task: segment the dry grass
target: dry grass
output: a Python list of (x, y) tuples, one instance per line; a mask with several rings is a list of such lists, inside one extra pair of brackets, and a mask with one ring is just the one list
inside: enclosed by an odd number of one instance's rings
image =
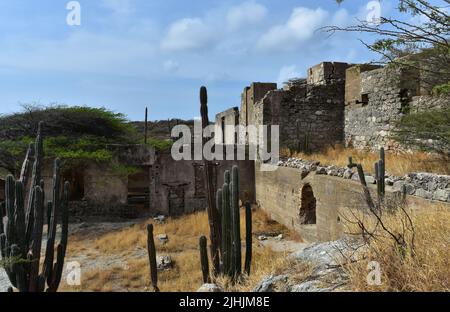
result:
[[(82, 271), (82, 288), (74, 289), (62, 283), (61, 291), (145, 291), (150, 290), (150, 276), (148, 260), (146, 250), (146, 221), (130, 227), (89, 239), (85, 237), (78, 239), (74, 237), (70, 239), (68, 258), (81, 254), (90, 254), (93, 261), (98, 257), (112, 255), (122, 257), (126, 262), (126, 267), (120, 266)], [(165, 233), (169, 236), (169, 243), (162, 245), (156, 242), (157, 251), (159, 255), (170, 255), (174, 263), (174, 267), (170, 270), (158, 273), (158, 285), (161, 291), (196, 291), (202, 284), (198, 245), (199, 236), (209, 234), (207, 215), (204, 211), (176, 219), (170, 219), (164, 224), (154, 224), (154, 235)], [(285, 254), (273, 252), (270, 248), (261, 246), (254, 236), (252, 266), (251, 276), (238, 285), (232, 285), (223, 280), (221, 281), (227, 290), (249, 290), (265, 276), (275, 273), (281, 268), (288, 267)], [(284, 227), (272, 221), (261, 210), (257, 209), (253, 211), (253, 231), (255, 236), (261, 232), (282, 233), (286, 238), (297, 239), (297, 236), (289, 231)], [(245, 228), (245, 221), (243, 211), (241, 229)], [(140, 256), (136, 257), (136, 250), (141, 250)]]
[[(386, 153), (386, 171), (390, 174), (398, 176), (402, 176), (411, 172), (427, 172), (441, 174), (450, 174), (450, 160), (445, 157), (422, 152), (416, 152), (412, 153), (401, 153), (397, 154), (391, 153)], [(315, 153), (309, 154), (292, 152), (286, 149), (281, 150), (281, 156), (292, 157), (296, 157), (309, 160), (319, 161), (324, 165), (336, 165), (342, 167), (347, 165), (349, 156), (353, 156), (353, 162), (362, 164), (365, 171), (373, 173), (374, 168), (374, 164), (379, 158), (379, 153), (358, 150), (337, 146), (320, 153)]]
[[(413, 211), (408, 211), (415, 227), (414, 252), (408, 246), (406, 255), (402, 256), (394, 246), (393, 240), (379, 226), (374, 233), (380, 236), (375, 240), (371, 240), (366, 258), (347, 267), (351, 280), (350, 287), (355, 291), (450, 291), (450, 211), (444, 207), (431, 211), (427, 210)], [(401, 211), (394, 214), (384, 215), (383, 220), (391, 231), (396, 234), (404, 232), (402, 225), (405, 216)], [(381, 286), (371, 286), (367, 284), (368, 265), (369, 261), (376, 261), (380, 264), (381, 272)], [(365, 219), (366, 225), (373, 221)], [(406, 238), (411, 239), (411, 233), (408, 233)]]

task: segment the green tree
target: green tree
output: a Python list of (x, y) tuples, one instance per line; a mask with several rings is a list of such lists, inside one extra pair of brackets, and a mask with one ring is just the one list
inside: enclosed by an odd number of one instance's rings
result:
[[(370, 34), (374, 41), (368, 42), (361, 40), (367, 48), (377, 53), (382, 57), (375, 63), (406, 67), (419, 70), (421, 74), (418, 78), (423, 88), (431, 90), (442, 85), (447, 85), (450, 81), (450, 29), (449, 0), (437, 0), (432, 2), (424, 0), (400, 0), (398, 4), (399, 19), (381, 15), (377, 23), (359, 19), (356, 24), (347, 27), (331, 26), (323, 27), (325, 31), (332, 33), (340, 31)], [(339, 5), (344, 0), (336, 0)]]

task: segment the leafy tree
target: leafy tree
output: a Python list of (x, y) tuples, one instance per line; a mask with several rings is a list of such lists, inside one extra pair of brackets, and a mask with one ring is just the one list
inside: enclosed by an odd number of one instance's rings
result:
[(112, 112), (104, 108), (94, 108), (77, 106), (73, 107), (58, 105), (43, 107), (32, 105), (25, 105), (22, 112), (4, 116), (0, 116), (0, 166), (13, 173), (16, 171), (25, 154), (29, 144), (33, 141), (33, 134), (36, 130), (39, 121), (44, 121), (45, 126), (43, 130), (45, 154), (49, 158), (58, 157), (64, 159), (68, 163), (83, 160), (110, 161), (113, 155), (107, 148), (107, 144), (124, 143), (132, 143), (137, 142), (137, 135), (135, 129), (122, 114)]
[[(401, 0), (398, 4), (398, 10), (401, 14), (399, 18), (381, 16), (377, 24), (370, 21), (358, 20), (355, 25), (344, 27), (330, 26), (323, 28), (331, 33), (338, 31), (343, 31), (370, 34), (375, 39), (371, 42), (361, 41), (366, 47), (380, 55), (380, 60), (376, 62), (382, 65), (395, 66), (411, 70), (420, 74), (414, 75), (422, 88), (438, 95), (450, 95), (450, 0), (442, 0), (430, 1), (424, 0)], [(440, 153), (448, 156), (450, 148), (450, 99), (448, 106), (434, 112), (406, 113), (404, 117), (397, 123), (393, 138), (407, 146), (417, 147), (421, 149)], [(339, 5), (344, 0), (335, 0)]]
[[(449, 13), (450, 1), (446, 0), (427, 1), (423, 0), (399, 0), (398, 10), (401, 14), (400, 18), (381, 16), (377, 24), (371, 21), (357, 20), (357, 24), (346, 27), (329, 26), (323, 29), (331, 33), (338, 31), (343, 31), (370, 34), (377, 38), (371, 42), (361, 41), (367, 48), (381, 55), (381, 59), (375, 63), (406, 67), (420, 71), (419, 79), (422, 87), (431, 91), (435, 86), (446, 85), (450, 82), (450, 17)], [(344, 0), (336, 0), (338, 4)]]

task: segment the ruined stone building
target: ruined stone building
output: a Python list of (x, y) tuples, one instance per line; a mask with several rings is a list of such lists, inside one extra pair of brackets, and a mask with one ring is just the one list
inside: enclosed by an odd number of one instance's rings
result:
[[(225, 130), (226, 126), (279, 125), (280, 133), (280, 147), (309, 152), (316, 152), (339, 144), (360, 149), (398, 149), (402, 147), (392, 140), (390, 135), (396, 121), (409, 112), (449, 107), (450, 99), (444, 96), (432, 96), (413, 78), (416, 73), (396, 68), (349, 64), (336, 62), (324, 62), (308, 69), (307, 77), (291, 80), (279, 89), (276, 83), (254, 82), (243, 90), (240, 104), (216, 115), (215, 128)], [(107, 218), (124, 217), (146, 217), (161, 214), (174, 216), (205, 209), (207, 205), (204, 164), (199, 160), (174, 160), (169, 151), (159, 151), (144, 145), (111, 145), (107, 148), (113, 152), (114, 161), (110, 163), (85, 162), (82, 166), (65, 172), (64, 180), (68, 180), (71, 185), (70, 211), (72, 217), (82, 219), (87, 216)], [(338, 214), (344, 209), (359, 208), (363, 205), (358, 178), (345, 168), (323, 167), (316, 163), (281, 164), (275, 172), (264, 172), (260, 170), (260, 161), (247, 160), (217, 160), (213, 171), (216, 190), (222, 185), (224, 171), (237, 164), (240, 170), (240, 199), (257, 203), (273, 219), (299, 232), (306, 241), (334, 239), (342, 233)], [(420, 173), (401, 178), (393, 176), (385, 191), (393, 197), (404, 184), (408, 192), (408, 201), (413, 207), (436, 202), (450, 204), (450, 177)], [(221, 145), (234, 148), (238, 138), (249, 145), (252, 138), (233, 131), (224, 131), (224, 135), (215, 135), (214, 140), (217, 148)], [(51, 194), (52, 163), (48, 162), (44, 165), (43, 175), (46, 195)], [(131, 172), (120, 170), (114, 164), (130, 166), (136, 169)], [(4, 196), (2, 192), (4, 181), (0, 180), (0, 202)], [(368, 185), (372, 192), (376, 189), (374, 185)]]
[[(147, 217), (161, 214), (174, 217), (205, 209), (207, 204), (203, 162), (198, 160), (185, 160), (175, 161), (169, 151), (158, 151), (148, 146), (142, 145), (111, 145), (107, 148), (112, 151), (115, 159), (112, 163), (100, 163), (93, 161), (87, 161), (81, 166), (65, 171), (63, 179), (69, 181), (71, 186), (70, 199), (70, 211), (72, 218), (81, 219), (85, 217), (94, 217), (106, 219)], [(240, 198), (255, 202), (254, 167), (254, 161), (239, 161), (225, 160), (216, 162), (214, 168), (215, 186), (222, 185), (225, 170), (229, 170), (235, 165), (239, 166), (241, 175), (246, 178), (240, 179)], [(46, 161), (42, 174), (44, 181), (46, 195), (51, 196), (53, 161)], [(132, 172), (125, 171), (123, 165), (133, 168)], [(0, 192), (0, 202), (2, 197)]]
[[(421, 87), (416, 72), (404, 69), (361, 64), (357, 65), (335, 62), (324, 62), (309, 68), (307, 78), (293, 80), (285, 84), (282, 89), (277, 89), (277, 84), (256, 82), (245, 88), (242, 94), (239, 114), (237, 118), (237, 107), (218, 114), (216, 118), (216, 126), (222, 128), (226, 125), (279, 125), (280, 133), (280, 147), (298, 151), (316, 152), (339, 144), (360, 149), (377, 149), (384, 147), (389, 150), (402, 148), (389, 137), (396, 122), (408, 112), (446, 107), (450, 106), (449, 96), (433, 96), (425, 89)], [(224, 143), (233, 144), (234, 134), (227, 134)]]

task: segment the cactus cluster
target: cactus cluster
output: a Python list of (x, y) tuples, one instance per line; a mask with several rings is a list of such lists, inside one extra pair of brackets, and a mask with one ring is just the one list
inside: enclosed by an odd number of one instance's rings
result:
[[(5, 182), (5, 215), (1, 219), (6, 218), (6, 227), (1, 221), (0, 232), (0, 249), (2, 257), (6, 263), (5, 270), (13, 286), (21, 292), (56, 292), (61, 281), (68, 238), (68, 217), (69, 183), (65, 181), (62, 193), (61, 189), (60, 160), (56, 159), (54, 163), (52, 201), (48, 202), (46, 208), (44, 202), (44, 183), (41, 179), (41, 166), (43, 157), (42, 130), (42, 124), (40, 122), (34, 148), (30, 147), (22, 167), (21, 177), (16, 181), (12, 175), (7, 176)], [(46, 222), (48, 226), (46, 247), (44, 261), (40, 271), (41, 250), (44, 222)], [(56, 262), (55, 258), (55, 246), (58, 218), (61, 218), (61, 238), (56, 250)], [(27, 183), (30, 160), (34, 153), (34, 161), (31, 176), (31, 180)], [(48, 217), (44, 221), (45, 209)], [(28, 191), (25, 187), (29, 184)]]
[[(211, 242), (210, 251), (214, 276), (221, 273), (227, 275), (234, 280), (242, 274), (241, 244), (240, 213), (239, 196), (239, 170), (237, 166), (232, 167), (231, 172), (227, 170), (224, 174), (224, 184), (221, 189), (215, 190), (215, 185), (214, 164), (204, 158), (206, 187), (207, 191), (208, 206), (207, 210), (210, 229), (210, 238)], [(252, 249), (251, 207), (250, 203), (245, 203), (246, 211), (246, 247), (245, 264), (244, 269), (247, 274), (250, 274), (250, 270)], [(206, 237), (201, 237), (199, 242), (200, 254), (203, 276), (205, 282), (210, 280), (209, 273), (209, 267), (206, 246), (207, 244)], [(207, 90), (203, 85), (200, 90), (200, 101), (201, 105), (200, 110), (202, 118), (202, 129), (209, 125), (207, 101), (208, 103)], [(203, 137), (203, 145), (207, 142), (208, 138)]]
[(216, 198), (218, 203), (221, 203), (220, 209), (222, 224), (222, 240), (221, 244), (222, 264), (222, 269), (223, 273), (231, 277), (239, 276), (241, 273), (241, 241), (240, 222), (239, 199), (239, 170), (237, 166), (233, 166), (231, 173), (227, 170), (224, 175), (224, 183), (222, 189), (218, 189)]
[[(239, 170), (237, 166), (234, 166), (231, 171), (227, 170), (224, 174), (224, 183), (222, 188), (218, 189), (216, 196), (216, 206), (220, 213), (221, 219), (222, 238), (220, 251), (221, 259), (221, 273), (235, 280), (242, 274), (241, 236), (239, 194)], [(245, 202), (246, 214), (246, 248), (244, 270), (248, 276), (250, 271), (252, 252), (252, 221), (251, 206), (249, 202)], [(202, 269), (204, 280), (209, 280), (209, 276), (205, 275), (208, 270), (208, 264), (206, 254), (206, 237), (200, 238), (200, 249)]]
[[(221, 232), (222, 234), (221, 223), (220, 210), (217, 210), (215, 196), (216, 192), (215, 187), (215, 183), (214, 164), (205, 158), (203, 160), (205, 173), (206, 187), (208, 205), (207, 209), (209, 226), (210, 228), (211, 254), (213, 269), (216, 274), (220, 272)], [(200, 89), (200, 108), (202, 127), (204, 129), (209, 126), (208, 109), (207, 103), (208, 103), (207, 87), (202, 86)], [(202, 148), (207, 142), (208, 138), (204, 137), (202, 139)]]

